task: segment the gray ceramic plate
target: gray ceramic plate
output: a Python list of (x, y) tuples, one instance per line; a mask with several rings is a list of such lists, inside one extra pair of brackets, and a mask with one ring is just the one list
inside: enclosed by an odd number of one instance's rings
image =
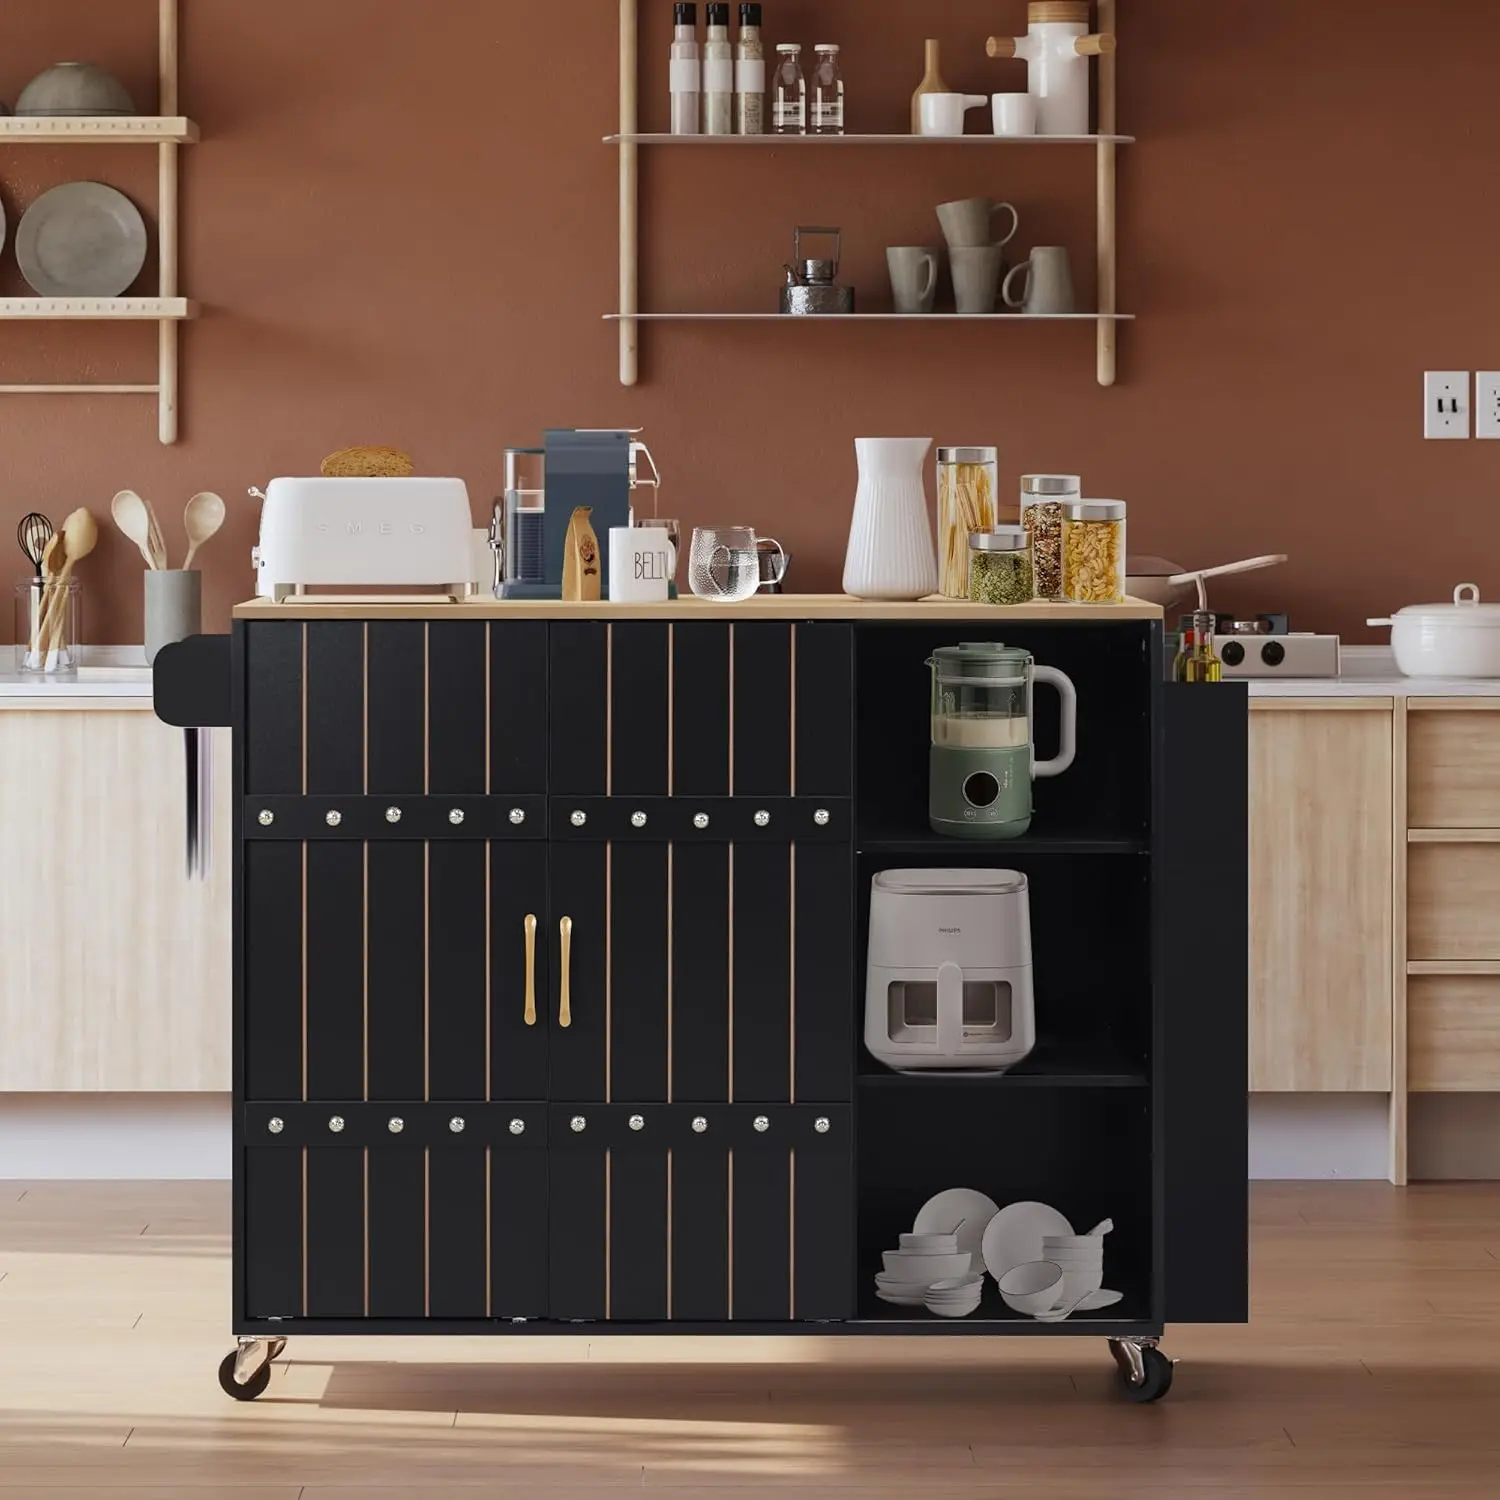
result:
[(127, 291), (143, 270), (147, 255), (147, 231), (140, 213), (127, 197), (107, 185), (89, 181), (61, 185), (36, 200), (23, 216), (16, 233), (16, 255), (27, 284), (41, 297), (116, 297)]

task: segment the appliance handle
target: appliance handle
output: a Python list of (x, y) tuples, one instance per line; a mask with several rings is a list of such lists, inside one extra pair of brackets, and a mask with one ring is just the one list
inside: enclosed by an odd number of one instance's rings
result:
[(571, 961), (573, 922), (570, 916), (563, 916), (559, 922), (561, 969), (558, 1025), (564, 1029), (570, 1028), (572, 1024), (571, 995)]
[(937, 1048), (940, 1055), (947, 1058), (961, 1057), (963, 1042), (963, 994), (964, 970), (952, 961), (946, 961), (939, 966), (937, 974)]
[(1034, 681), (1048, 684), (1055, 688), (1061, 699), (1059, 752), (1055, 758), (1047, 761), (1036, 761), (1033, 756), (1033, 779), (1056, 777), (1067, 771), (1075, 762), (1077, 743), (1077, 692), (1073, 681), (1058, 669), (1038, 665), (1033, 672)]

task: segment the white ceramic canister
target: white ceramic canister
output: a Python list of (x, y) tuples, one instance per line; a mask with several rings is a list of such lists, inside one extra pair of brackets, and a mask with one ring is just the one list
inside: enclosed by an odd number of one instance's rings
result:
[(859, 480), (843, 579), (845, 593), (862, 599), (913, 600), (931, 596), (938, 588), (938, 571), (924, 478), (924, 468), (932, 438), (865, 438), (856, 440)]
[(1038, 135), (1088, 135), (1090, 128), (1090, 58), (1077, 52), (1078, 40), (1090, 34), (1089, 6), (1061, 0), (1034, 0), (1029, 9), (1031, 19), (1027, 35), (1016, 40), (1015, 55), (1029, 63), (1029, 92), (1036, 105)]
[(675, 552), (667, 531), (660, 528), (610, 528), (609, 597), (610, 603), (658, 603), (667, 601), (676, 564)]

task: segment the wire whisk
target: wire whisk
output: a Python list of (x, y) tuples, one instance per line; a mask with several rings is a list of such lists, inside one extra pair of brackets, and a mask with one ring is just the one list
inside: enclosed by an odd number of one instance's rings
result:
[(55, 533), (55, 527), (44, 514), (34, 512), (24, 516), (18, 526), (17, 537), (22, 552), (32, 564), (37, 580), (42, 580), (45, 550)]

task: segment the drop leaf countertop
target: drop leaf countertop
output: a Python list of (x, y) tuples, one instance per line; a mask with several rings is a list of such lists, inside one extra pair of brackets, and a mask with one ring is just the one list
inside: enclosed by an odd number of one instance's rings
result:
[(76, 677), (57, 679), (35, 674), (22, 675), (16, 670), (14, 647), (0, 645), (0, 708), (22, 709), (121, 706), (150, 710), (152, 703), (152, 674), (141, 646), (83, 647), (83, 663)]

